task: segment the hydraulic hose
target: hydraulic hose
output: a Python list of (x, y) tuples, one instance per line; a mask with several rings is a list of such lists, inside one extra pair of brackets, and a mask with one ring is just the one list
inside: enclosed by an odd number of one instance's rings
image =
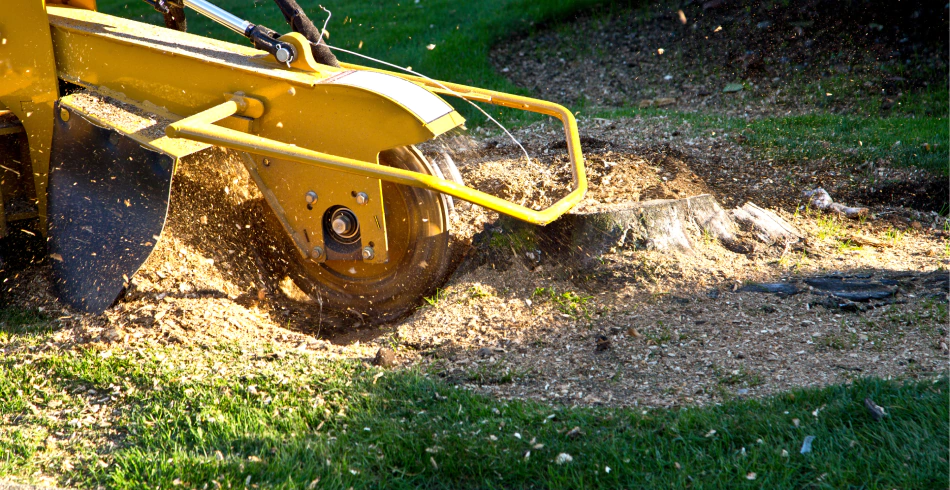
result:
[(278, 6), (293, 31), (300, 33), (311, 42), (311, 51), (315, 61), (322, 64), (336, 67), (340, 67), (339, 61), (326, 45), (322, 41), (321, 32), (315, 26), (295, 0), (274, 0)]

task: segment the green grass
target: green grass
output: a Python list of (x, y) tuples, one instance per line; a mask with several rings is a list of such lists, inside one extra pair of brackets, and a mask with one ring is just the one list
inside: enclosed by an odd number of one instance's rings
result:
[(806, 115), (759, 119), (745, 123), (735, 121), (732, 125), (748, 138), (747, 144), (764, 149), (774, 157), (799, 159), (804, 158), (817, 159), (827, 157), (836, 157), (848, 163), (860, 163), (882, 159), (890, 160), (898, 166), (915, 166), (948, 173), (948, 151), (950, 147), (950, 134), (947, 117), (896, 117), (874, 118), (828, 114), (810, 114)]
[(580, 318), (591, 319), (591, 312), (587, 303), (594, 297), (590, 296), (582, 296), (570, 290), (559, 294), (554, 288), (546, 287), (537, 287), (532, 294), (532, 298), (538, 298), (542, 301), (550, 301), (558, 311), (575, 319)]
[[(260, 488), (305, 488), (316, 480), (320, 488), (612, 488), (624, 487), (705, 488), (934, 488), (947, 483), (948, 379), (903, 382), (863, 379), (846, 386), (800, 390), (762, 400), (732, 400), (720, 406), (674, 410), (555, 408), (527, 401), (502, 402), (455, 388), (420, 370), (384, 371), (355, 362), (330, 362), (296, 351), (247, 353), (231, 346), (204, 349), (172, 347), (19, 351), (0, 360), (0, 476), (54, 475), (64, 484), (118, 488), (243, 488), (247, 482)], [(866, 396), (887, 409), (889, 417), (875, 423), (861, 404)], [(509, 383), (522, 374), (489, 371), (472, 373)], [(816, 436), (813, 453), (799, 454), (805, 436)], [(561, 466), (553, 462), (559, 453), (571, 454), (573, 462)], [(582, 428), (580, 437), (566, 436), (574, 426)]]
[(35, 310), (5, 309), (0, 309), (0, 342), (6, 342), (10, 341), (14, 338), (25, 341), (31, 341), (52, 331), (54, 326), (50, 321), (47, 315), (42, 312)]

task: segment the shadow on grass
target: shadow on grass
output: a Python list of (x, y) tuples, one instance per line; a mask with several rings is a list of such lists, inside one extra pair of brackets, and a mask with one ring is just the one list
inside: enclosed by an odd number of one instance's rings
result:
[(47, 334), (55, 331), (56, 327), (50, 320), (49, 316), (44, 313), (37, 310), (28, 310), (17, 308), (0, 308), (0, 335), (6, 334), (11, 335), (30, 335), (28, 336)]
[[(864, 378), (847, 385), (797, 391), (759, 400), (735, 400), (716, 406), (675, 410), (556, 408), (525, 401), (502, 402), (454, 388), (415, 370), (384, 372), (353, 362), (332, 363), (294, 354), (267, 363), (243, 356), (238, 350), (198, 351), (102, 352), (92, 349), (45, 358), (31, 369), (49, 369), (52, 387), (90, 397), (112, 392), (110, 424), (116, 446), (92, 445), (68, 475), (91, 486), (99, 484), (114, 488), (211, 487), (304, 488), (365, 488), (615, 488), (619, 487), (732, 488), (798, 488), (810, 486), (881, 488), (934, 488), (946, 482), (948, 425), (947, 378), (907, 383)], [(38, 395), (29, 387), (30, 369), (0, 362), (8, 383), (0, 383), (0, 395), (6, 398)], [(38, 420), (25, 408), (2, 404), (7, 416), (21, 415), (18, 423), (25, 426)], [(877, 422), (864, 407), (865, 397), (885, 408), (889, 415)], [(95, 437), (96, 429), (71, 430), (75, 440)], [(799, 452), (807, 436), (815, 436), (811, 453)], [(222, 363), (229, 368), (207, 376), (211, 364)], [(24, 396), (14, 390), (26, 386)]]

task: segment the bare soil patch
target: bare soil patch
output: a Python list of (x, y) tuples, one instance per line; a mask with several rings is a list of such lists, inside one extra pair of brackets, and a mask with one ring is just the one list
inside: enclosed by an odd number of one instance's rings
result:
[[(946, 30), (948, 12), (943, 4), (931, 2), (863, 2), (857, 5), (823, 1), (781, 2), (722, 1), (718, 2), (693, 2), (597, 12), (566, 24), (539, 27), (532, 34), (498, 44), (491, 55), (495, 66), (517, 84), (544, 98), (576, 105), (584, 101), (595, 106), (663, 106), (688, 111), (709, 111), (729, 115), (775, 115), (807, 113), (816, 109), (841, 113), (887, 113), (899, 109), (904, 94), (946, 84), (948, 45)], [(739, 83), (735, 91), (724, 91), (728, 85)]]

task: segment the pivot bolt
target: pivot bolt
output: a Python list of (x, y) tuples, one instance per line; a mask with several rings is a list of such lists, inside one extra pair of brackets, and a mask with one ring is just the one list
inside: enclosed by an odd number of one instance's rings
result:
[(368, 195), (364, 192), (358, 192), (355, 197), (357, 204), (361, 205), (365, 205), (368, 203), (369, 199)]
[(324, 256), (324, 249), (321, 247), (317, 246), (312, 249), (311, 256), (312, 260), (319, 260), (323, 258)]
[(289, 63), (292, 59), (292, 52), (288, 48), (283, 45), (279, 46), (274, 54), (278, 62), (283, 63)]
[(364, 260), (371, 260), (374, 258), (375, 254), (373, 247), (367, 246), (362, 249), (362, 256)]

